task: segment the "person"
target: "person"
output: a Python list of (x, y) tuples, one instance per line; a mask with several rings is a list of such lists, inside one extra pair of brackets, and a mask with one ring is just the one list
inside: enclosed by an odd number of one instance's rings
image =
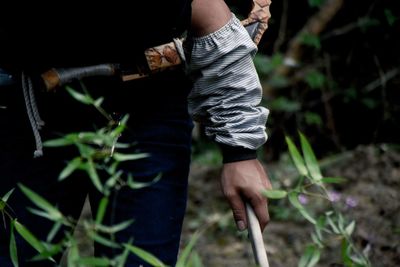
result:
[[(20, 222), (25, 225), (41, 240), (45, 241), (52, 222), (27, 211), (26, 207), (32, 206), (31, 202), (18, 188), (17, 183), (25, 185), (55, 205), (66, 215), (78, 219), (87, 194), (92, 210), (96, 211), (102, 196), (81, 171), (60, 182), (56, 180), (66, 161), (77, 155), (75, 150), (66, 148), (42, 148), (42, 141), (57, 138), (61, 134), (91, 130), (104, 124), (104, 119), (91, 107), (74, 101), (62, 87), (54, 93), (43, 92), (41, 73), (50, 68), (92, 65), (107, 62), (116, 62), (126, 65), (143, 61), (143, 52), (146, 48), (165, 43), (188, 32), (184, 47), (187, 67), (164, 71), (145, 78), (123, 83), (119, 77), (88, 77), (83, 80), (85, 87), (95, 97), (104, 96), (104, 108), (115, 113), (130, 115), (126, 130), (120, 137), (121, 142), (133, 143), (132, 152), (146, 152), (149, 157), (125, 163), (122, 167), (138, 181), (150, 181), (161, 172), (162, 178), (150, 186), (135, 190), (123, 188), (113, 195), (114, 205), (107, 208), (104, 223), (110, 225), (134, 218), (134, 223), (116, 235), (116, 242), (127, 242), (133, 237), (133, 244), (153, 254), (166, 264), (172, 266), (176, 263), (183, 220), (186, 206), (188, 175), (190, 166), (192, 118), (204, 124), (207, 134), (220, 145), (223, 156), (221, 183), (222, 189), (231, 207), (239, 231), (246, 229), (245, 202), (252, 204), (263, 230), (269, 220), (266, 198), (262, 197), (261, 190), (272, 188), (267, 175), (256, 155), (256, 151), (266, 140), (265, 126), (268, 110), (260, 106), (261, 88), (252, 60), (257, 48), (239, 21), (222, 0), (176, 0), (172, 1), (138, 1), (133, 9), (125, 2), (109, 4), (97, 2), (95, 6), (86, 7), (70, 1), (46, 7), (24, 3), (24, 10), (13, 4), (6, 4), (0, 12), (0, 42), (3, 47), (0, 52), (0, 68), (13, 76), (13, 82), (4, 82), (0, 90), (0, 137), (0, 197), (11, 189), (16, 188), (7, 202)], [(29, 261), (37, 253), (17, 234), (19, 266), (54, 266), (50, 261)], [(0, 267), (13, 266), (9, 254), (9, 227), (0, 227)], [(113, 257), (122, 252), (95, 242), (95, 256)], [(148, 266), (146, 262), (131, 254), (125, 266)], [(26, 110), (34, 110), (42, 118), (30, 120)], [(69, 85), (74, 89), (82, 85), (73, 80)], [(24, 97), (24, 93), (36, 95), (33, 99)], [(143, 21), (142, 12), (149, 12)], [(64, 8), (63, 13), (56, 8)], [(43, 121), (40, 131), (38, 126)]]

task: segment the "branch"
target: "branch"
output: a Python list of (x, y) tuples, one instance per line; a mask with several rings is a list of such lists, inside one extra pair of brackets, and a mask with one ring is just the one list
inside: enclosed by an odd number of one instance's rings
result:
[[(297, 34), (289, 43), (289, 46), (285, 56), (285, 62), (291, 62), (295, 64), (300, 61), (303, 53), (303, 46), (302, 39), (304, 34), (319, 35), (325, 29), (327, 25), (334, 17), (343, 5), (344, 1), (342, 0), (327, 0), (326, 2), (315, 15), (312, 16), (304, 26)], [(278, 68), (276, 73), (284, 76), (288, 76), (291, 68), (287, 63)]]

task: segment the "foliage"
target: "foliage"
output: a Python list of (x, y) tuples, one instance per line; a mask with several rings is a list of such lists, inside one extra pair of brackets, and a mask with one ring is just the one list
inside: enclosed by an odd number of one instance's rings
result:
[[(19, 190), (28, 197), (36, 208), (27, 208), (35, 215), (43, 217), (53, 222), (54, 226), (50, 229), (46, 240), (39, 240), (29, 229), (29, 225), (23, 225), (8, 211), (12, 208), (8, 206), (7, 202), (14, 189), (5, 194), (0, 200), (0, 213), (10, 221), (10, 255), (12, 262), (15, 267), (19, 266), (18, 257), (18, 249), (15, 239), (16, 232), (31, 246), (39, 253), (31, 259), (35, 261), (46, 260), (54, 261), (53, 257), (63, 253), (67, 248), (69, 251), (67, 259), (68, 265), (72, 267), (87, 266), (113, 266), (120, 267), (124, 266), (129, 254), (134, 254), (152, 266), (161, 267), (167, 266), (150, 253), (133, 245), (131, 241), (122, 244), (115, 242), (115, 234), (127, 228), (132, 224), (133, 220), (122, 221), (112, 225), (104, 225), (103, 221), (106, 209), (110, 206), (110, 194), (124, 187), (128, 187), (133, 190), (145, 187), (157, 182), (161, 178), (161, 174), (148, 183), (136, 182), (131, 175), (119, 169), (121, 162), (136, 160), (147, 156), (147, 154), (126, 154), (122, 152), (130, 144), (119, 143), (118, 138), (126, 127), (128, 116), (124, 116), (119, 120), (114, 120), (101, 106), (103, 98), (93, 99), (87, 91), (82, 93), (70, 88), (66, 88), (72, 97), (84, 104), (93, 106), (108, 119), (108, 126), (92, 132), (69, 133), (60, 138), (46, 141), (44, 146), (53, 147), (76, 146), (80, 154), (69, 161), (65, 168), (60, 172), (59, 181), (69, 178), (74, 172), (84, 171), (97, 190), (103, 194), (94, 219), (82, 221), (85, 238), (105, 246), (118, 249), (121, 253), (113, 258), (97, 257), (87, 257), (79, 254), (79, 240), (72, 234), (77, 223), (74, 219), (63, 214), (53, 205), (41, 196), (23, 184), (18, 184)], [(191, 253), (198, 236), (196, 234), (183, 253), (182, 257), (179, 261), (180, 266), (201, 266), (201, 262), (196, 253)], [(103, 181), (100, 177), (99, 171), (105, 171), (108, 177)], [(62, 234), (62, 240), (53, 241), (56, 234)]]
[[(298, 264), (299, 267), (310, 267), (314, 266), (318, 263), (321, 254), (326, 246), (326, 242), (331, 236), (342, 241), (342, 263), (346, 266), (370, 267), (371, 265), (366, 254), (359, 251), (352, 240), (352, 234), (355, 230), (356, 222), (346, 220), (341, 212), (337, 210), (333, 204), (335, 201), (334, 197), (325, 185), (333, 183), (344, 183), (346, 179), (339, 177), (324, 177), (321, 172), (317, 159), (306, 137), (299, 132), (301, 153), (290, 137), (286, 137), (286, 141), (291, 158), (299, 176), (296, 186), (287, 190), (269, 190), (263, 192), (266, 197), (271, 199), (280, 198), (287, 198), (292, 207), (298, 211), (301, 217), (313, 225), (314, 229), (311, 235), (312, 243), (308, 245)], [(324, 199), (331, 207), (327, 210), (323, 210), (318, 215), (304, 204), (309, 198)]]
[[(264, 91), (263, 104), (272, 111), (269, 118), (270, 140), (266, 153), (270, 160), (277, 160), (284, 151), (285, 135), (294, 135), (299, 128), (309, 136), (312, 143), (318, 143), (317, 152), (322, 155), (353, 148), (361, 143), (397, 143), (399, 134), (398, 120), (400, 108), (398, 100), (399, 64), (398, 50), (399, 14), (393, 1), (338, 1), (309, 0), (294, 2), (290, 1), (272, 2), (271, 7), (272, 18), (267, 31), (259, 47), (259, 51), (255, 58), (255, 65), (259, 73)], [(335, 4), (339, 6), (336, 12), (328, 7)]]

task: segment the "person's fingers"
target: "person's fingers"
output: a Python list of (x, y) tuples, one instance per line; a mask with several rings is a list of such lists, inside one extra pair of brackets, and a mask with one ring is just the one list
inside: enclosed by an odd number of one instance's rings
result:
[(267, 205), (267, 199), (259, 193), (255, 194), (252, 194), (252, 195), (248, 197), (249, 204), (253, 207), (254, 212), (259, 221), (261, 230), (263, 231), (268, 223), (270, 219), (268, 210)]
[(240, 195), (235, 192), (227, 192), (226, 191), (225, 196), (230, 204), (234, 219), (236, 223), (238, 230), (241, 231), (245, 230), (247, 227), (247, 221), (246, 217), (245, 206), (242, 199)]

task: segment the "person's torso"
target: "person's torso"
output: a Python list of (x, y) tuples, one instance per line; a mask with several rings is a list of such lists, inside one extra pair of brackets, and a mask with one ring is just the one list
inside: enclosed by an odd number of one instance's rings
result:
[(6, 4), (0, 8), (0, 64), (6, 65), (36, 67), (62, 66), (116, 62), (126, 62), (135, 61), (143, 52), (145, 48), (171, 41), (174, 37), (179, 37), (189, 27), (191, 10), (190, 11), (191, 0), (179, 0), (157, 1), (111, 1), (97, 1), (92, 3), (73, 1), (55, 1), (51, 5), (40, 1)]

